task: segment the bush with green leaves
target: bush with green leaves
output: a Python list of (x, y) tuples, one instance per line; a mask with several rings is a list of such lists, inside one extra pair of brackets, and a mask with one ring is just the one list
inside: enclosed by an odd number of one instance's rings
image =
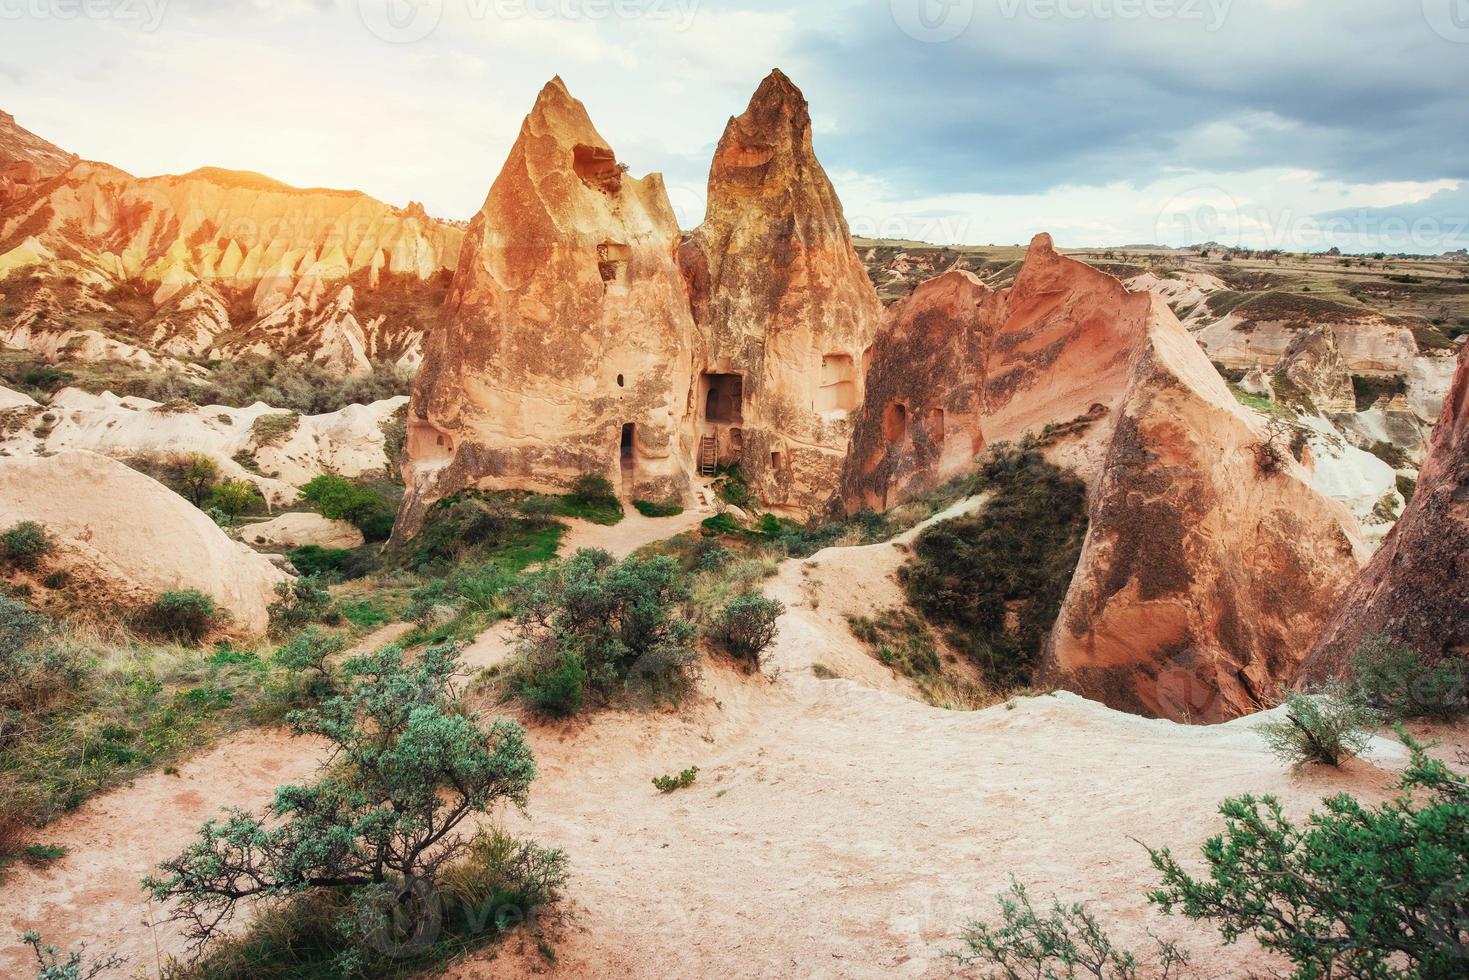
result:
[(140, 625), (149, 633), (180, 644), (194, 646), (227, 621), (229, 615), (218, 607), (212, 597), (196, 589), (164, 591), (141, 612)]
[(615, 497), (615, 489), (611, 481), (602, 474), (594, 473), (585, 473), (577, 478), (573, 483), (571, 496), (578, 503), (584, 505), (591, 505)]
[(27, 930), (21, 937), (23, 943), (31, 949), (37, 962), (36, 980), (91, 980), (104, 972), (118, 968), (126, 961), (122, 958), (114, 955), (87, 962), (84, 944), (75, 950), (64, 951), (53, 944), (44, 943), (39, 932), (35, 930)]
[(1001, 690), (1029, 685), (1047, 634), (1054, 623), (1078, 562), (1087, 526), (1085, 485), (1077, 476), (1047, 463), (1041, 453), (997, 447), (978, 473), (975, 484), (993, 495), (980, 511), (935, 524), (922, 532), (914, 543), (913, 558), (899, 572), (911, 604), (945, 632), (952, 644), (977, 663), (990, 685)]
[(683, 770), (675, 775), (665, 775), (652, 778), (652, 784), (662, 793), (666, 794), (692, 785), (696, 780), (699, 770), (696, 765)]
[(583, 658), (577, 653), (552, 647), (543, 647), (529, 653), (516, 681), (516, 692), (522, 701), (531, 708), (555, 717), (568, 717), (579, 713), (585, 706), (589, 681), (589, 676)]
[(291, 563), (303, 576), (320, 577), (328, 575), (339, 575), (352, 561), (353, 553), (350, 549), (328, 548), (312, 544), (307, 544), (291, 550), (286, 554)]
[(346, 650), (350, 640), (345, 633), (328, 631), (314, 625), (308, 627), (275, 652), (274, 661), (287, 670), (304, 677), (307, 696), (322, 697), (335, 691), (334, 678), (329, 663), (330, 659)]
[(284, 635), (313, 623), (326, 623), (330, 625), (339, 620), (340, 614), (333, 609), (329, 593), (310, 576), (302, 576), (277, 583), (275, 588), (276, 598), (267, 608), (272, 631), (278, 635)]
[(1377, 712), (1355, 699), (1343, 684), (1333, 681), (1312, 692), (1293, 692), (1287, 696), (1281, 717), (1265, 721), (1255, 727), (1273, 753), (1283, 761), (1297, 766), (1315, 763), (1337, 766), (1364, 750), (1372, 739), (1372, 730), (1383, 722)]
[(44, 616), (31, 610), (23, 604), (0, 593), (0, 663), (6, 657), (19, 652), (42, 637), (50, 621)]
[(1024, 886), (1013, 879), (1009, 893), (997, 896), (1001, 918), (998, 925), (972, 920), (962, 932), (963, 948), (945, 954), (965, 967), (985, 967), (987, 975), (1011, 978), (1043, 978), (1047, 980), (1085, 976), (1105, 980), (1137, 980), (1141, 977), (1171, 978), (1182, 975), (1190, 956), (1172, 943), (1160, 941), (1156, 965), (1142, 967), (1134, 953), (1117, 947), (1090, 911), (1081, 903), (1066, 905), (1055, 899), (1048, 911), (1041, 913), (1033, 905)]
[(1420, 652), (1405, 644), (1394, 642), (1380, 634), (1367, 638), (1359, 648), (1353, 663), (1355, 697), (1392, 719), (1425, 718), (1448, 721), (1469, 713), (1469, 661), (1447, 655), (1435, 664), (1430, 664)]
[(523, 694), (543, 670), (568, 670), (565, 653), (581, 658), (588, 690), (606, 699), (620, 690), (634, 690), (659, 698), (678, 699), (690, 686), (697, 657), (692, 645), (698, 629), (683, 615), (692, 594), (674, 559), (665, 557), (613, 559), (605, 550), (583, 548), (570, 557), (527, 575), (515, 593), (514, 608), (522, 644), (524, 667), (514, 686)]
[(265, 505), (264, 498), (252, 482), (242, 479), (230, 479), (218, 483), (210, 489), (205, 505), (206, 510), (217, 510), (227, 518), (229, 524), (233, 525), (244, 514), (263, 509)]
[(676, 501), (652, 501), (640, 499), (634, 501), (634, 506), (642, 516), (653, 518), (660, 518), (676, 516), (682, 513), (684, 508)]
[(386, 540), (390, 536), (393, 522), (393, 512), (387, 501), (371, 488), (333, 474), (323, 474), (312, 479), (301, 488), (301, 497), (315, 506), (325, 518), (350, 522), (360, 530), (368, 541)]
[(1469, 780), (1426, 754), (1421, 746), (1400, 732), (1412, 755), (1394, 799), (1371, 806), (1343, 794), (1329, 799), (1300, 826), (1287, 818), (1276, 798), (1247, 796), (1226, 800), (1220, 807), (1226, 830), (1202, 845), (1207, 875), (1197, 879), (1165, 849), (1149, 851), (1163, 882), (1148, 898), (1166, 911), (1215, 924), (1227, 944), (1247, 936), (1291, 962), (1296, 980), (1336, 977), (1448, 980), (1465, 977), (1469, 962)]
[[(295, 733), (319, 737), (332, 745), (331, 762), (311, 784), (281, 786), (266, 812), (256, 815), (237, 808), (203, 825), (195, 842), (144, 882), (155, 901), (168, 904), (194, 943), (206, 942), (228, 924), (243, 901), (301, 895), (350, 896), (357, 908), (374, 907), (375, 928), (389, 930), (403, 949), (413, 949), (445, 870), (468, 853), (469, 842), (456, 832), (465, 822), (506, 802), (523, 808), (536, 769), (521, 726), (501, 719), (481, 730), (478, 714), (464, 709), (454, 680), (460, 669), (457, 646), (430, 646), (409, 663), (400, 649), (390, 648), (348, 661), (341, 669), (350, 687), (319, 705), (289, 715)], [(395, 931), (406, 922), (406, 935)]]
[(53, 551), (55, 546), (44, 527), (35, 521), (21, 521), (0, 533), (0, 558), (15, 568), (27, 571), (34, 571), (45, 556)]
[(731, 599), (720, 613), (710, 629), (711, 639), (733, 657), (752, 661), (758, 666), (762, 652), (774, 641), (778, 631), (777, 621), (785, 611), (785, 605), (779, 601), (754, 592), (748, 592)]

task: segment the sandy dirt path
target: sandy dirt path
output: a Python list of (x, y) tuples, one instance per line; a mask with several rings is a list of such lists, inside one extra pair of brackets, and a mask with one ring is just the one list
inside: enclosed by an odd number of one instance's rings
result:
[[(747, 676), (716, 663), (706, 668), (700, 698), (676, 712), (605, 712), (579, 722), (533, 725), (530, 739), (540, 767), (527, 820), (510, 814), (506, 824), (568, 853), (572, 870), (565, 921), (550, 928), (558, 958), (546, 962), (524, 933), (449, 968), (453, 977), (930, 977), (951, 972), (942, 957), (971, 915), (989, 915), (1012, 873), (1043, 900), (1051, 894), (1088, 902), (1121, 942), (1145, 952), (1148, 929), (1185, 942), (1210, 974), (1237, 975), (1261, 962), (1247, 944), (1221, 950), (1211, 930), (1152, 915), (1142, 895), (1155, 878), (1135, 837), (1194, 855), (1201, 840), (1218, 829), (1217, 802), (1244, 791), (1275, 793), (1297, 814), (1338, 790), (1378, 799), (1392, 774), (1366, 762), (1293, 774), (1272, 759), (1245, 722), (1192, 728), (1124, 715), (1067, 694), (1020, 699), (979, 712), (949, 712), (913, 701), (885, 667), (857, 679), (818, 680), (812, 662), (865, 663), (842, 625), (846, 611), (891, 603), (902, 544), (829, 551), (784, 566), (767, 587), (790, 605), (767, 674)], [(0, 890), (10, 934), (39, 922), (53, 941), (130, 955), (120, 975), (152, 965), (155, 936), (165, 954), (182, 948), (175, 932), (151, 930), (136, 879), (187, 841), (196, 826), (220, 805), (260, 806), (278, 783), (308, 774), (317, 761), (308, 746), (275, 734), (255, 731), (192, 760), (177, 777), (153, 775), (92, 802), (47, 833), (74, 851), (47, 870), (20, 869)], [(663, 796), (649, 781), (694, 764), (701, 770), (693, 787)], [(24, 952), (9, 944), (0, 949), (0, 975), (15, 975)], [(804, 593), (812, 575), (823, 581), (814, 605)], [(482, 660), (498, 649), (487, 633)]]

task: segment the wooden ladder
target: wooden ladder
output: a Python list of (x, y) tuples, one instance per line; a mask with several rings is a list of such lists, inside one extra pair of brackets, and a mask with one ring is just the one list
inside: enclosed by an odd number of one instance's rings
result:
[(700, 474), (704, 476), (713, 476), (717, 468), (717, 452), (715, 436), (706, 435), (701, 438), (700, 455)]

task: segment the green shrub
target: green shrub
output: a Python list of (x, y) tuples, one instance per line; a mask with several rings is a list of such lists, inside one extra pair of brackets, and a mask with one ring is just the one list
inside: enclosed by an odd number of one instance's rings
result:
[(388, 622), (389, 614), (373, 598), (339, 603), (338, 610), (341, 615), (355, 626), (366, 628), (372, 628)]
[(697, 766), (684, 769), (676, 775), (665, 775), (652, 778), (653, 785), (662, 793), (670, 793), (692, 785), (696, 780), (699, 770)]
[(39, 566), (41, 559), (53, 551), (55, 546), (43, 526), (33, 521), (22, 521), (0, 533), (0, 557), (14, 567), (22, 570), (33, 571)]
[(1354, 659), (1355, 695), (1361, 702), (1393, 719), (1425, 717), (1442, 720), (1453, 720), (1469, 712), (1469, 661), (1447, 656), (1431, 667), (1419, 652), (1404, 644), (1396, 643), (1382, 636), (1370, 636), (1363, 642)]
[(272, 632), (280, 635), (292, 632), (309, 624), (321, 622), (331, 624), (340, 617), (331, 607), (330, 595), (309, 576), (302, 576), (294, 579), (277, 583), (275, 590), (277, 599), (269, 605), (268, 610)]
[(1079, 558), (1087, 524), (1085, 486), (1077, 477), (1046, 462), (1039, 453), (997, 447), (979, 472), (977, 483), (993, 494), (981, 511), (929, 526), (915, 541), (913, 558), (898, 573), (912, 606), (945, 630), (952, 644), (974, 661), (992, 687), (1006, 689), (1028, 685), (1046, 637), (1055, 620)]
[(595, 473), (587, 473), (578, 477), (573, 484), (571, 496), (577, 503), (584, 505), (592, 505), (610, 498), (615, 497), (615, 489), (611, 481), (603, 475)]
[(945, 953), (961, 965), (987, 968), (986, 975), (1013, 978), (1044, 978), (1050, 980), (1087, 976), (1103, 980), (1136, 980), (1142, 976), (1177, 977), (1190, 957), (1173, 944), (1159, 941), (1158, 965), (1145, 973), (1132, 952), (1117, 947), (1088, 909), (1078, 902), (1065, 907), (1056, 899), (1045, 915), (1034, 909), (1025, 887), (1013, 879), (1009, 893), (997, 896), (1002, 921), (997, 926), (971, 919), (961, 938), (963, 948)]
[(49, 620), (44, 616), (32, 611), (26, 606), (0, 594), (0, 653), (7, 657), (21, 651), (39, 639), (48, 628)]
[(27, 930), (21, 937), (23, 943), (31, 949), (38, 965), (37, 980), (90, 980), (107, 971), (121, 967), (126, 960), (115, 955), (100, 959), (94, 959), (88, 964), (85, 955), (85, 944), (74, 950), (64, 951), (52, 944), (43, 943), (39, 931)]
[(518, 678), (518, 694), (528, 706), (554, 716), (565, 717), (579, 713), (584, 708), (589, 678), (584, 662), (578, 654), (566, 650), (545, 666), (533, 665)]
[(58, 860), (64, 857), (70, 852), (69, 848), (63, 845), (49, 844), (31, 844), (24, 849), (23, 854), (27, 861), (34, 864), (43, 864)]
[(639, 499), (634, 501), (634, 506), (642, 516), (653, 518), (660, 518), (676, 516), (683, 512), (683, 507), (677, 501), (657, 502)]
[(301, 497), (314, 505), (323, 516), (330, 519), (348, 521), (358, 528), (369, 541), (385, 540), (392, 532), (393, 514), (386, 501), (372, 489), (332, 474), (325, 474), (314, 478), (301, 488)]
[(342, 694), (288, 717), (295, 731), (329, 741), (333, 760), (312, 783), (280, 787), (268, 809), (260, 816), (236, 809), (200, 827), (196, 841), (143, 882), (154, 900), (169, 908), (194, 941), (202, 944), (227, 925), (240, 903), (262, 896), (280, 899), (301, 896), (330, 904), (335, 898), (349, 898), (352, 913), (337, 920), (363, 956), (375, 946), (374, 938), (392, 940), (401, 954), (423, 953), (432, 940), (418, 944), (428, 897), (435, 893), (447, 865), (465, 858), (470, 842), (455, 831), (462, 823), (508, 802), (523, 808), (536, 768), (521, 727), (502, 719), (482, 730), (476, 713), (464, 709), (453, 680), (460, 671), (457, 647), (430, 647), (409, 663), (396, 647), (347, 661), (341, 672), (355, 682)]
[(352, 559), (354, 553), (348, 549), (326, 548), (316, 545), (303, 545), (288, 552), (287, 556), (293, 566), (302, 574), (308, 576), (339, 575)]
[(1226, 830), (1202, 845), (1208, 878), (1194, 879), (1166, 849), (1149, 851), (1163, 884), (1148, 897), (1164, 911), (1214, 923), (1227, 944), (1247, 935), (1266, 950), (1289, 958), (1297, 980), (1332, 977), (1440, 979), (1463, 977), (1469, 942), (1469, 890), (1463, 873), (1469, 865), (1469, 781), (1425, 754), (1415, 742), (1403, 735), (1412, 755), (1395, 799), (1369, 807), (1346, 795), (1334, 796), (1299, 827), (1286, 818), (1276, 798), (1247, 796), (1226, 800), (1220, 807)]
[(1371, 741), (1371, 729), (1381, 723), (1381, 718), (1374, 710), (1351, 697), (1349, 691), (1338, 682), (1331, 682), (1314, 692), (1294, 692), (1288, 695), (1284, 707), (1284, 717), (1263, 722), (1255, 727), (1273, 753), (1283, 761), (1297, 766), (1315, 763), (1337, 766), (1364, 750)]
[[(294, 364), (276, 358), (250, 357), (238, 358), (212, 365), (212, 373), (205, 386), (189, 386), (187, 396), (198, 405), (212, 404), (237, 407), (247, 407), (259, 402), (296, 413), (314, 415), (332, 412), (353, 404), (364, 404), (409, 393), (413, 372), (394, 365), (375, 363), (369, 373), (343, 376), (315, 363)], [(153, 392), (146, 396), (160, 402), (168, 399), (155, 396), (164, 392)]]
[(533, 675), (556, 666), (567, 652), (579, 657), (587, 675), (587, 688), (605, 697), (624, 687), (660, 697), (677, 698), (689, 687), (696, 658), (692, 645), (698, 629), (679, 613), (692, 596), (675, 562), (667, 557), (613, 559), (606, 551), (584, 548), (571, 557), (528, 575), (515, 592), (514, 609), (528, 667)]
[(258, 416), (251, 424), (251, 434), (255, 445), (262, 448), (275, 446), (286, 442), (298, 427), (300, 418), (299, 412), (282, 412)]
[(153, 634), (184, 645), (196, 646), (210, 633), (224, 624), (228, 617), (224, 611), (218, 609), (212, 597), (195, 589), (164, 591), (142, 612), (141, 622), (145, 630)]
[(192, 453), (166, 460), (162, 465), (162, 481), (175, 489), (195, 506), (203, 509), (219, 477), (219, 465), (214, 459), (201, 453)]
[(735, 597), (726, 605), (716, 620), (711, 631), (712, 640), (732, 656), (753, 661), (758, 666), (761, 655), (778, 633), (777, 621), (785, 610), (785, 604), (752, 591)]
[(742, 529), (733, 516), (728, 513), (722, 512), (704, 519), (700, 525), (706, 530), (718, 534), (738, 534)]
[(206, 503), (206, 509), (220, 511), (228, 520), (228, 524), (233, 525), (241, 515), (254, 511), (262, 510), (265, 505), (264, 499), (254, 484), (247, 480), (226, 480), (213, 486), (209, 493)]

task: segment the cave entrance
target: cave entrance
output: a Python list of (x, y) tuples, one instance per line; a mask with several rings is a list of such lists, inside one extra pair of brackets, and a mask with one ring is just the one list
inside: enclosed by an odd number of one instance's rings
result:
[(635, 443), (636, 431), (635, 423), (624, 423), (621, 429), (619, 456), (620, 471), (625, 495), (631, 493), (634, 483), (636, 463)]
[(743, 388), (742, 376), (734, 373), (705, 373), (700, 377), (705, 389), (704, 406), (704, 417), (707, 422), (727, 424), (738, 424), (743, 422), (742, 412)]

